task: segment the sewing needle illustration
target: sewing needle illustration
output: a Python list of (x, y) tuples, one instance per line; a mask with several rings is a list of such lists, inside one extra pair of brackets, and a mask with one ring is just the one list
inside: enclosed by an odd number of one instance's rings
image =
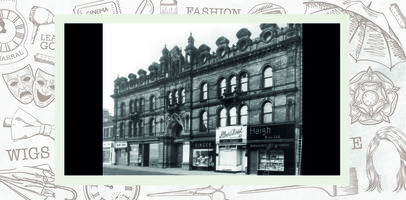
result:
[(11, 118), (5, 118), (3, 123), (3, 127), (10, 127), (11, 129), (11, 137), (13, 141), (16, 141), (33, 137), (38, 135), (42, 135), (47, 136), (54, 140), (54, 129), (55, 129), (53, 125), (44, 124), (39, 121), (34, 117), (25, 111), (20, 108), (13, 114), (15, 115)]
[(330, 197), (343, 196), (348, 196), (358, 194), (358, 182), (356, 170), (355, 168), (350, 168), (350, 182), (348, 186), (339, 186), (335, 185), (331, 186), (316, 186), (294, 185), (286, 186), (267, 188), (249, 190), (238, 192), (240, 194), (265, 193), (263, 192), (274, 192), (287, 190), (302, 189), (319, 189), (327, 193)]
[(217, 199), (219, 199), (214, 197), (216, 193), (216, 197), (221, 197), (222, 200), (228, 200), (226, 197), (225, 193), (222, 191), (221, 191), (224, 186), (222, 186), (219, 188), (215, 188), (210, 185), (206, 187), (189, 189), (174, 191), (158, 193), (155, 193), (147, 194), (147, 196), (152, 197), (156, 197), (175, 196), (206, 196), (210, 197), (211, 200)]

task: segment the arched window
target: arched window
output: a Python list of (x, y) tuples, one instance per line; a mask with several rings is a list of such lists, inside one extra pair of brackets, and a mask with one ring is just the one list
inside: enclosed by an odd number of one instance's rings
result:
[(271, 67), (267, 67), (264, 71), (263, 75), (264, 81), (264, 88), (273, 86), (273, 82), (272, 78), (273, 74), (272, 69)]
[(219, 83), (219, 96), (222, 96), (225, 92), (226, 94), (226, 85), (227, 87), (226, 83), (226, 79), (224, 78), (222, 78)]
[(156, 120), (152, 119), (150, 121), (150, 126), (149, 135), (151, 136), (155, 134), (155, 121)]
[(144, 112), (145, 110), (145, 102), (144, 98), (141, 98), (140, 101), (140, 112)]
[(140, 120), (139, 123), (139, 136), (142, 136), (144, 132), (143, 129), (144, 131), (144, 124), (142, 120)]
[(230, 110), (230, 125), (236, 125), (237, 123), (237, 111), (236, 107), (232, 107)]
[(263, 106), (263, 123), (269, 123), (273, 121), (272, 112), (273, 108), (272, 107), (272, 103), (270, 102), (265, 102)]
[(136, 98), (134, 101), (134, 110), (135, 112), (139, 109), (137, 109), (138, 102)]
[(241, 107), (240, 112), (240, 123), (241, 125), (245, 125), (248, 124), (248, 107), (245, 105)]
[(172, 105), (172, 92), (169, 92), (168, 95), (168, 104), (171, 105)]
[(204, 110), (201, 114), (200, 119), (200, 131), (206, 131), (208, 126), (207, 125), (207, 120), (208, 122), (207, 116), (207, 112), (205, 111)]
[(223, 107), (219, 113), (220, 117), (219, 115), (220, 122), (219, 126), (223, 127), (226, 126), (227, 119), (227, 115), (225, 107), (224, 109)]
[(134, 112), (133, 109), (133, 100), (130, 100), (129, 105), (129, 111), (130, 113)]
[(240, 77), (240, 91), (243, 92), (247, 92), (248, 90), (248, 75), (246, 73), (242, 73)]
[(186, 115), (185, 124), (185, 130), (189, 130), (189, 126), (190, 120), (189, 115)]
[(151, 96), (150, 101), (150, 110), (153, 111), (154, 111), (155, 108), (156, 110), (156, 101), (155, 96)]
[(179, 95), (177, 90), (175, 90), (174, 93), (174, 104), (179, 104)]
[(123, 101), (121, 104), (120, 111), (121, 117), (125, 116), (125, 104)]
[(130, 121), (129, 122), (128, 129), (129, 127), (128, 133), (128, 137), (132, 137), (133, 133), (133, 123), (134, 122)]
[(124, 137), (124, 123), (120, 123), (119, 136), (120, 138)]
[(160, 120), (160, 132), (164, 132), (163, 128), (164, 124), (162, 117)]
[(207, 83), (203, 83), (202, 86), (201, 91), (202, 89), (202, 100), (206, 100), (208, 97), (208, 88)]
[(229, 90), (230, 92), (234, 92), (234, 91), (236, 87), (236, 76), (232, 76), (230, 79), (230, 89)]
[(288, 121), (292, 121), (296, 120), (293, 118), (295, 117), (294, 114), (294, 105), (293, 101), (288, 101), (287, 105), (286, 116), (286, 120)]
[(137, 126), (138, 126), (136, 122), (134, 122), (133, 125), (133, 129), (132, 136), (135, 137), (136, 137), (138, 132), (137, 131)]
[(182, 88), (179, 92), (179, 97), (180, 101), (179, 99), (180, 102), (178, 103), (183, 104), (185, 103), (185, 89)]

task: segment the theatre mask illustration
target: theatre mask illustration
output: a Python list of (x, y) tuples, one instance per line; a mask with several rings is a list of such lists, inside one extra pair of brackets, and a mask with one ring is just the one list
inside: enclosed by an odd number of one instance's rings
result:
[(47, 73), (40, 69), (37, 69), (36, 73), (35, 74), (35, 81), (33, 85), (34, 100), (36, 105), (40, 107), (45, 107), (51, 103), (54, 99), (55, 93), (55, 80), (53, 75)]
[(15, 98), (21, 102), (21, 103), (26, 104), (30, 103), (33, 99), (32, 86), (34, 79), (32, 69), (30, 65), (28, 65), (23, 68), (13, 72), (5, 74), (3, 74), (3, 78), (6, 83), (8, 88)]

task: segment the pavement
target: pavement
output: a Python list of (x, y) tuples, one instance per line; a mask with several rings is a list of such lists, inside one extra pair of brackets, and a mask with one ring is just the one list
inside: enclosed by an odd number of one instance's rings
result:
[(151, 167), (129, 166), (117, 165), (113, 165), (103, 164), (103, 168), (105, 172), (106, 176), (108, 174), (112, 174), (111, 172), (117, 171), (117, 173), (112, 173), (115, 175), (123, 174), (121, 175), (129, 174), (150, 175), (155, 175), (153, 174), (160, 175), (216, 175), (214, 176), (225, 175), (229, 176), (232, 175), (241, 175), (245, 176), (245, 173), (220, 172), (210, 171), (194, 170), (190, 170), (179, 168), (166, 168), (162, 169), (162, 168)]

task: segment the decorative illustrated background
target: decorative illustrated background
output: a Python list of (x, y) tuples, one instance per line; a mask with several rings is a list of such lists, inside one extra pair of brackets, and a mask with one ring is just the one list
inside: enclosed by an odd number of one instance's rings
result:
[[(406, 62), (405, 50), (406, 32), (406, 2), (398, 0), (375, 0), (364, 1), (321, 0), (317, 1), (287, 0), (162, 0), (0, 0), (0, 75), (0, 119), (3, 123), (0, 127), (0, 199), (132, 199), (231, 199), (333, 199), (406, 199), (406, 125), (404, 117), (406, 113), (406, 78), (405, 74)], [(228, 14), (348, 14), (350, 18), (350, 81), (350, 112), (348, 116), (351, 120), (348, 142), (350, 143), (350, 185), (314, 186), (234, 186), (230, 185), (218, 186), (114, 186), (110, 185), (90, 186), (73, 185), (68, 187), (55, 185), (54, 174), (54, 110), (55, 106), (54, 95), (55, 34), (54, 14), (187, 14), (202, 15), (215, 14), (219, 15)], [(320, 74), (328, 74), (328, 62), (320, 70)], [(319, 116), (328, 116), (328, 113), (320, 113)]]

